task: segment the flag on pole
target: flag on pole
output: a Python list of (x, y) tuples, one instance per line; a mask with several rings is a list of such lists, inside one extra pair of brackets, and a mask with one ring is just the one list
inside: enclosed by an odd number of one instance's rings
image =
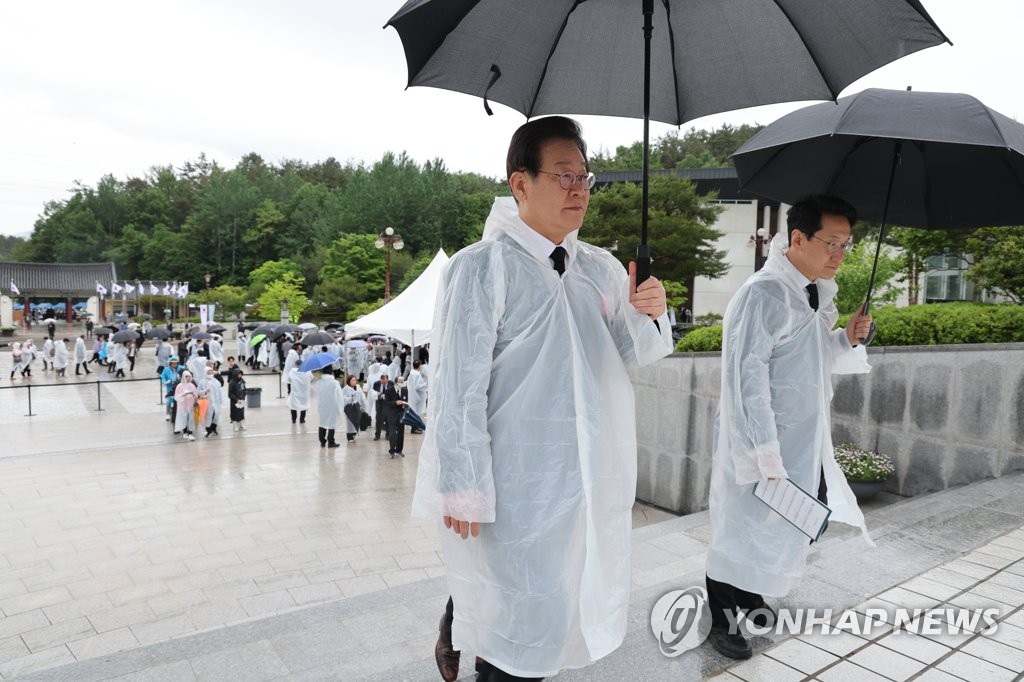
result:
[(181, 299), (187, 297), (188, 293), (188, 283), (182, 283), (178, 290), (178, 295)]
[(19, 289), (15, 284), (12, 277), (10, 284), (10, 289), (12, 293), (16, 295), (20, 295), (20, 291)]
[(154, 296), (159, 295), (160, 292), (158, 287), (151, 281), (150, 284), (150, 293)]
[(124, 290), (127, 294), (131, 294), (135, 292), (135, 287), (126, 281), (124, 285)]
[(162, 290), (162, 295), (166, 296), (170, 295), (170, 288), (169, 286), (166, 282)]
[(111, 292), (115, 295), (121, 292), (122, 288), (117, 282), (113, 281), (112, 280)]
[(107, 289), (97, 281), (96, 284), (96, 289), (97, 293), (101, 296), (105, 296), (107, 293)]

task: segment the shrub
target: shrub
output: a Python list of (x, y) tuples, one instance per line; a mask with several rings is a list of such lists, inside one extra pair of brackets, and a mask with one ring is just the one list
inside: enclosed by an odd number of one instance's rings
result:
[(681, 352), (721, 351), (722, 342), (722, 325), (707, 327), (700, 327), (692, 329), (677, 343), (675, 350)]

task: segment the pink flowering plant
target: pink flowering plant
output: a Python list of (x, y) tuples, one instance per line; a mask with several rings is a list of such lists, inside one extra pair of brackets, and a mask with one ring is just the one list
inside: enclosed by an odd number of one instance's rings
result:
[(868, 451), (850, 443), (845, 443), (834, 448), (835, 458), (841, 470), (848, 480), (861, 481), (884, 481), (894, 474), (895, 468), (891, 458), (887, 455), (874, 451)]

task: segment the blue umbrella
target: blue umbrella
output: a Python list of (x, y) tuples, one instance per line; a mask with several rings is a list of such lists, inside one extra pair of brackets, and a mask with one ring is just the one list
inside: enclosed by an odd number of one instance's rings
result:
[(321, 352), (312, 355), (303, 362), (301, 364), (298, 369), (305, 372), (312, 371), (317, 371), (332, 365), (341, 358), (333, 353)]
[(414, 429), (425, 430), (426, 426), (421, 416), (410, 407), (405, 406), (401, 420), (402, 423), (408, 425)]

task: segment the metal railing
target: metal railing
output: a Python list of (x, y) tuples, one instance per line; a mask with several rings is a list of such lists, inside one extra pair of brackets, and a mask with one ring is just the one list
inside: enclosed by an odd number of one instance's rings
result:
[(105, 384), (117, 384), (152, 381), (157, 381), (160, 395), (158, 404), (164, 404), (163, 386), (160, 377), (138, 378), (129, 378), (125, 377), (117, 379), (82, 381), (37, 384), (29, 383), (24, 383), (20, 385), (0, 386), (0, 391), (9, 390), (25, 390), (27, 394), (28, 413), (23, 416), (29, 417), (38, 416), (32, 410), (32, 390), (86, 386), (92, 384), (96, 384), (96, 412), (106, 411), (102, 406), (102, 395), (101, 386)]

